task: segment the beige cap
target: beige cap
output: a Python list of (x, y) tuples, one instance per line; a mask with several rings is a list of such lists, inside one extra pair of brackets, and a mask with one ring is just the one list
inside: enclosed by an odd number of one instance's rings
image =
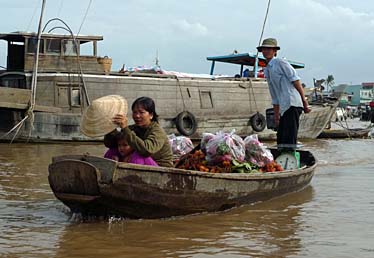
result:
[(109, 95), (94, 100), (91, 104), (85, 111), (82, 117), (80, 127), (81, 132), (85, 135), (91, 137), (98, 137), (103, 136), (111, 132), (118, 127), (117, 125), (112, 122), (112, 118), (117, 114), (122, 114), (127, 115), (128, 105), (126, 99), (121, 96), (117, 95)]

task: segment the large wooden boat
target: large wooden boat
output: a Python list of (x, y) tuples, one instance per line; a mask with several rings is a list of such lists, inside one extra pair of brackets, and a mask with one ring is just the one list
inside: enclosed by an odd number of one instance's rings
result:
[[(9, 140), (13, 139), (35, 141), (93, 141), (81, 133), (79, 126), (82, 114), (92, 100), (107, 95), (118, 94), (126, 98), (130, 105), (138, 96), (149, 96), (155, 100), (161, 124), (167, 133), (183, 134), (197, 139), (205, 132), (230, 131), (235, 128), (236, 133), (243, 136), (258, 133), (260, 139), (274, 139), (275, 132), (266, 128), (265, 111), (271, 107), (271, 99), (265, 78), (243, 77), (243, 67), (255, 65), (256, 56), (249, 54), (237, 54), (208, 58), (212, 63), (211, 76), (178, 76), (178, 73), (166, 73), (158, 70), (113, 72), (110, 67), (111, 58), (97, 56), (97, 43), (103, 39), (101, 36), (75, 36), (52, 34), (42, 34), (38, 59), (38, 73), (34, 72), (36, 55), (37, 37), (36, 33), (16, 33), (0, 34), (0, 39), (7, 41), (7, 68), (0, 71), (0, 140)], [(325, 127), (335, 109), (335, 104), (325, 102), (313, 106), (313, 112), (301, 117), (299, 138), (316, 138)], [(218, 77), (213, 75), (215, 62), (233, 63), (240, 65), (239, 77)], [(303, 68), (303, 64), (291, 62), (294, 67)], [(265, 66), (264, 58), (259, 58), (259, 66)], [(37, 78), (36, 87), (32, 87), (32, 77)]]
[[(280, 172), (254, 173), (247, 174), (237, 173), (210, 173), (173, 168), (155, 167), (121, 163), (99, 157), (79, 155), (58, 156), (53, 158), (53, 162), (49, 166), (49, 183), (56, 197), (70, 208), (72, 212), (87, 215), (117, 215), (130, 218), (160, 218), (206, 212), (214, 212), (269, 199), (304, 188), (312, 179), (317, 163), (313, 155), (307, 151), (300, 151), (301, 168)], [(277, 151), (273, 149), (273, 155), (277, 156)]]

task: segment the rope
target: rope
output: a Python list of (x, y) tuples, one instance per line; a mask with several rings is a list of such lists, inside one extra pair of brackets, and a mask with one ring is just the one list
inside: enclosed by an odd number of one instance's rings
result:
[(43, 17), (43, 15), (45, 7), (45, 1), (47, 0), (43, 0), (40, 18), (39, 21), (38, 31), (37, 40), (37, 46), (35, 59), (33, 73), (32, 77), (31, 92), (32, 96), (31, 101), (31, 113), (33, 110), (35, 105), (36, 93), (37, 78), (38, 68), (39, 57), (40, 47), (40, 42), (42, 30), (41, 29)]
[[(29, 138), (30, 138), (33, 128), (34, 130), (34, 124), (33, 126), (34, 120), (34, 116), (33, 111), (35, 106), (36, 100), (36, 91), (37, 83), (38, 65), (39, 60), (40, 44), (42, 30), (41, 29), (43, 18), (46, 0), (43, 0), (42, 4), (41, 13), (39, 21), (38, 29), (36, 54), (34, 64), (32, 77), (31, 92), (30, 104), (29, 108), (26, 113), (26, 117), (30, 117), (30, 123)], [(19, 129), (18, 129), (12, 140), (15, 138), (19, 131)], [(21, 120), (24, 121), (26, 120)]]
[[(271, 0), (269, 0), (268, 3), (265, 17), (262, 28), (261, 37), (260, 35), (259, 43), (258, 45), (262, 44), (261, 43), (264, 31), (264, 30), (266, 23), (269, 11)], [(258, 50), (257, 53), (258, 55)]]
[(1, 138), (3, 138), (7, 136), (16, 129), (17, 129), (11, 141), (11, 143), (12, 143), (22, 127), (24, 122), (29, 118), (31, 118), (30, 125), (29, 137), (30, 137), (33, 129), (34, 116), (33, 112), (35, 105), (36, 93), (37, 79), (38, 67), (40, 47), (41, 31), (42, 33), (41, 28), (44, 12), (46, 0), (43, 0), (41, 9), (41, 13), (39, 21), (37, 39), (36, 53), (35, 55), (33, 71), (32, 77), (31, 88), (30, 100), (28, 109), (25, 113), (25, 117), (9, 131), (7, 133), (0, 137)]
[[(73, 42), (77, 52), (78, 50), (78, 44), (76, 38), (76, 36), (74, 36), (73, 32), (69, 26), (63, 20), (59, 18), (53, 18), (48, 21), (44, 27), (43, 30), (44, 31), (50, 22), (54, 21), (58, 21), (62, 23), (66, 26), (66, 28), (58, 26), (54, 27), (48, 31), (49, 33), (53, 31), (55, 29), (63, 29), (69, 32), (72, 38), (73, 38)], [(83, 70), (80, 61), (78, 53), (77, 54), (77, 59), (79, 71), (83, 86), (83, 92), (87, 102), (88, 106), (90, 105), (90, 100), (89, 98), (85, 80), (84, 77)]]
[(256, 111), (258, 112), (258, 109), (255, 96), (253, 86), (251, 81), (249, 88), (248, 87), (248, 92), (250, 88), (252, 91), (253, 101), (254, 99)]
[(37, 9), (37, 8), (39, 4), (36, 4), (34, 9), (33, 12), (32, 16), (26, 29), (26, 31), (28, 31), (35, 16)]
[(88, 5), (83, 19), (82, 18), (82, 22), (79, 28), (77, 35), (79, 34), (83, 25), (85, 20), (86, 20), (87, 15), (92, 2), (92, 0), (90, 0)]
[(179, 88), (182, 101), (183, 107), (183, 111), (187, 110), (186, 109), (184, 98), (183, 96), (181, 87), (180, 82), (178, 77), (176, 77), (177, 84)]
[(17, 123), (19, 124), (17, 124), (11, 129), (6, 133), (1, 136), (0, 139), (2, 139), (6, 137), (17, 128), (20, 126), (21, 127), (23, 123), (28, 117), (29, 116), (25, 116), (22, 120)]
[[(270, 7), (271, 0), (268, 0), (268, 3), (266, 12), (263, 24), (261, 33), (258, 46), (261, 44), (262, 39), (266, 23)], [(254, 69), (255, 75), (254, 73), (255, 78), (257, 78), (258, 62), (258, 58), (259, 52), (257, 48), (255, 63)]]

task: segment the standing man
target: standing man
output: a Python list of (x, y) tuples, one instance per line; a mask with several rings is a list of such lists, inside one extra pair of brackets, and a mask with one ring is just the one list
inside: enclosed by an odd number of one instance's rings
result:
[(296, 147), (297, 141), (297, 136), (299, 125), (299, 118), (302, 112), (308, 113), (311, 111), (305, 98), (303, 88), (298, 75), (294, 68), (285, 60), (277, 57), (277, 51), (281, 49), (277, 44), (277, 40), (273, 38), (263, 39), (262, 45), (257, 47), (258, 51), (262, 53), (267, 63), (265, 70), (265, 76), (267, 79), (274, 109), (274, 115), (275, 123), (278, 128), (277, 133), (277, 145), (290, 145)]

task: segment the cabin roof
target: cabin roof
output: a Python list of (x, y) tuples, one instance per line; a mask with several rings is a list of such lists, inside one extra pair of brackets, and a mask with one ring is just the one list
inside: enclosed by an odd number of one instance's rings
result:
[[(207, 60), (228, 63), (237, 64), (249, 66), (254, 66), (256, 57), (256, 55), (249, 53), (240, 53), (238, 54), (233, 54), (221, 56), (217, 56), (207, 57)], [(305, 64), (288, 60), (287, 61), (296, 69), (305, 67)], [(260, 67), (266, 67), (266, 62), (264, 57), (260, 56), (258, 58), (259, 62), (258, 62)]]
[[(0, 36), (0, 40), (12, 41), (17, 42), (23, 42), (26, 38), (37, 37), (37, 33), (31, 32), (20, 32), (16, 31), (18, 32), (6, 33), (1, 33)], [(76, 39), (80, 41), (82, 43), (93, 41), (99, 41), (103, 40), (103, 36), (101, 36), (75, 35)], [(54, 39), (70, 39), (72, 35), (66, 34), (58, 34), (44, 33), (40, 36), (43, 38)]]

